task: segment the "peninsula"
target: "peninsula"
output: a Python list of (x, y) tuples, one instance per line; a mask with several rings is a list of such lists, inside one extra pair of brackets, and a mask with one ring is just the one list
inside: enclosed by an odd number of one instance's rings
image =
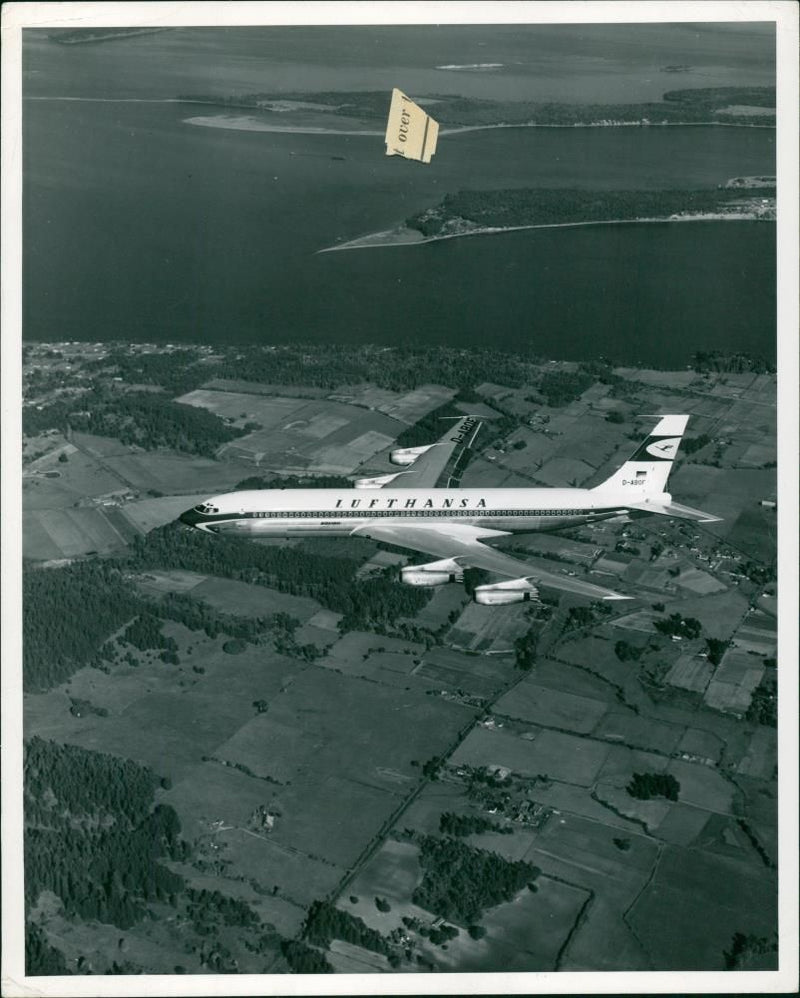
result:
[[(422, 107), (433, 106), (443, 134), (449, 130), (506, 127), (573, 127), (687, 125), (736, 125), (750, 127), (775, 127), (775, 87), (716, 87), (665, 91), (661, 101), (623, 104), (574, 104), (550, 102), (484, 100), (456, 95), (429, 95), (415, 98)], [(266, 120), (280, 114), (286, 122), (311, 110), (331, 118), (341, 117), (362, 122), (364, 127), (385, 121), (389, 100), (386, 91), (271, 93), (229, 95), (190, 94), (178, 96), (178, 100), (190, 103), (255, 111)]]
[(730, 179), (723, 187), (695, 190), (676, 190), (599, 191), (565, 188), (534, 188), (474, 191), (466, 190), (446, 195), (440, 203), (410, 217), (393, 229), (368, 235), (324, 249), (320, 252), (381, 246), (418, 244), (441, 239), (545, 227), (624, 223), (712, 220), (742, 220), (775, 221), (775, 198), (774, 177)]

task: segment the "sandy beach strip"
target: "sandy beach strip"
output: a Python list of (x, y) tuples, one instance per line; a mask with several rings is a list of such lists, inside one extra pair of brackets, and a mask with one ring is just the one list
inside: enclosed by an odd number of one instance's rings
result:
[(279, 125), (257, 119), (251, 116), (213, 115), (215, 116), (198, 116), (184, 119), (184, 123), (198, 126), (236, 130), (301, 134), (359, 135), (368, 136), (383, 136), (384, 132), (364, 129), (340, 129), (306, 125)]

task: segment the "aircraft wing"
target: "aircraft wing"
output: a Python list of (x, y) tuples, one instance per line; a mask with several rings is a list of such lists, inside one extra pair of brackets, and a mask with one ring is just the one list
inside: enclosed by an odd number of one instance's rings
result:
[(526, 579), (545, 586), (593, 599), (626, 599), (630, 598), (609, 589), (572, 577), (548, 572), (481, 543), (485, 539), (509, 536), (508, 532), (462, 524), (439, 524), (428, 526), (407, 526), (377, 522), (354, 529), (355, 535), (455, 560), (464, 567), (480, 568), (513, 579)]
[(424, 446), (409, 448), (397, 448), (391, 452), (391, 463), (409, 468), (408, 470), (357, 480), (355, 486), (361, 488), (380, 488), (391, 484), (392, 488), (435, 488), (452, 457), (457, 454), (456, 463), (463, 452), (471, 446), (482, 424), (481, 420), (474, 416), (465, 415), (459, 419), (448, 420), (446, 430), (438, 442)]

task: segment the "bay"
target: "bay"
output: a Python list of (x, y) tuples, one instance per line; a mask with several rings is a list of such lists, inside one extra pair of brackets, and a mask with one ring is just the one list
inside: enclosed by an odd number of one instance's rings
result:
[[(445, 136), (430, 168), (384, 157), (381, 137), (245, 132), (185, 124), (196, 109), (178, 104), (140, 102), (172, 98), (187, 84), (221, 90), (243, 80), (256, 90), (255, 56), (265, 41), (238, 33), (211, 37), (190, 29), (105, 44), (60, 47), (39, 39), (30, 47), (28, 95), (123, 96), (132, 103), (24, 101), (24, 337), (36, 340), (127, 340), (157, 342), (421, 342), (533, 349), (544, 356), (573, 358), (604, 354), (625, 363), (685, 364), (696, 349), (740, 350), (775, 357), (775, 233), (771, 223), (727, 221), (540, 230), (411, 246), (318, 254), (318, 250), (394, 225), (455, 189), (535, 186), (621, 189), (716, 186), (732, 176), (774, 173), (774, 130), (755, 128), (502, 129)], [(304, 51), (317, 59), (309, 88), (331, 81), (352, 86), (355, 72), (366, 89), (384, 78), (362, 51), (344, 58), (345, 36), (336, 35), (321, 53), (301, 37), (262, 68), (268, 84), (281, 79), (289, 89)], [(416, 72), (429, 72), (434, 48), (417, 49), (406, 40), (398, 49)], [(620, 70), (624, 44), (606, 53)], [(541, 48), (537, 81), (547, 72)], [(484, 47), (473, 33), (470, 53)], [(590, 38), (579, 58), (591, 58)], [(628, 59), (641, 76), (642, 59)], [(559, 83), (551, 65), (548, 87)], [(391, 36), (377, 34), (379, 49)]]

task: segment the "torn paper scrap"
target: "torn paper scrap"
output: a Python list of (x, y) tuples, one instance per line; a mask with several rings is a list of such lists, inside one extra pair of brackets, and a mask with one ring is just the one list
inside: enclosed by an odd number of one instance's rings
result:
[(407, 96), (398, 89), (393, 88), (385, 139), (386, 145), (386, 156), (399, 155), (405, 158), (429, 163), (436, 150), (439, 127), (437, 122)]

